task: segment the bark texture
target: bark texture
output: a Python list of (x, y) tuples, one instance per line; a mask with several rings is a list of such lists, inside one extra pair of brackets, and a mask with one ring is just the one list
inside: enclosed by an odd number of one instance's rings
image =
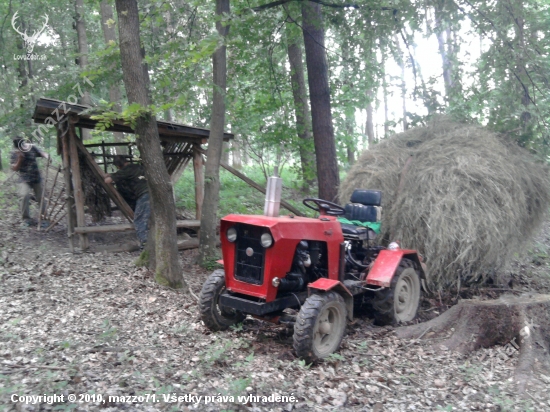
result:
[[(85, 13), (84, 0), (75, 0), (75, 27), (77, 34), (78, 54), (79, 52), (78, 62), (81, 72), (85, 70), (88, 64), (88, 42), (86, 32), (84, 17)], [(84, 91), (84, 95), (80, 98), (80, 103), (86, 105), (91, 105), (91, 99), (88, 91)], [(91, 136), (90, 130), (86, 129), (81, 129), (81, 135), (83, 140), (88, 140)]]
[(440, 316), (426, 323), (399, 328), (396, 333), (399, 338), (417, 338), (422, 336), (434, 339), (442, 337), (444, 341), (438, 340), (438, 345), (443, 345), (450, 350), (454, 350), (464, 354), (483, 348), (499, 345), (519, 350), (519, 358), (515, 373), (516, 382), (520, 391), (527, 389), (530, 383), (536, 379), (535, 371), (546, 375), (550, 374), (550, 295), (528, 295), (518, 296), (503, 296), (496, 300), (487, 301), (475, 300), (465, 300), (450, 309)]
[(119, 29), (120, 49), (124, 83), (126, 88), (129, 103), (139, 103), (146, 111), (137, 119), (135, 129), (137, 137), (137, 145), (141, 155), (149, 188), (153, 223), (149, 231), (148, 245), (147, 250), (150, 256), (150, 265), (154, 264), (155, 278), (158, 283), (167, 285), (174, 288), (183, 288), (187, 290), (187, 286), (182, 275), (177, 246), (176, 221), (175, 205), (169, 176), (164, 163), (156, 121), (155, 117), (149, 113), (150, 99), (148, 87), (149, 83), (148, 73), (143, 59), (144, 54), (140, 46), (140, 35), (138, 10), (136, 0), (116, 0), (116, 8), (119, 19)]
[(320, 5), (309, 1), (302, 2), (303, 35), (304, 39), (310, 96), (313, 134), (315, 147), (319, 192), (319, 197), (331, 201), (338, 202), (337, 190), (340, 182), (339, 177), (333, 125), (332, 120), (330, 98), (330, 92), (328, 80), (328, 67), (325, 50), (323, 21)]
[[(219, 174), (220, 162), (223, 149), (223, 137), (225, 122), (225, 99), (227, 68), (226, 46), (222, 43), (213, 54), (213, 100), (212, 115), (208, 145), (207, 158), (205, 169), (205, 186), (201, 220), (199, 255), (198, 261), (200, 265), (204, 265), (216, 257), (216, 247), (217, 239), (216, 230), (218, 222), (217, 215), (219, 200), (219, 191), (220, 187)], [(216, 0), (216, 14), (217, 18), (216, 27), (218, 33), (222, 38), (226, 37), (229, 31), (229, 25), (222, 25), (221, 18), (224, 13), (228, 14), (230, 10), (229, 0)]]
[(301, 165), (302, 177), (304, 181), (304, 190), (309, 190), (313, 182), (316, 173), (315, 166), (315, 154), (311, 151), (310, 146), (312, 140), (311, 125), (311, 118), (308, 101), (303, 62), (303, 56), (301, 47), (291, 28), (287, 25), (287, 33), (288, 42), (287, 51), (291, 73), (290, 73), (294, 104), (297, 133), (299, 140), (299, 150)]

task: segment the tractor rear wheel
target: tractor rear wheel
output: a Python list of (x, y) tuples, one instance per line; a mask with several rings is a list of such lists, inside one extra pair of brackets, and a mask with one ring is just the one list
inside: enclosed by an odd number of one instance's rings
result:
[(205, 325), (212, 331), (219, 331), (228, 329), (232, 325), (242, 322), (247, 317), (243, 313), (230, 308), (223, 307), (219, 305), (219, 298), (221, 294), (225, 289), (225, 274), (223, 269), (217, 269), (207, 279), (202, 288), (199, 301), (199, 305), (201, 318)]
[(403, 258), (392, 280), (391, 287), (376, 293), (371, 303), (374, 310), (374, 316), (376, 324), (383, 325), (396, 324), (413, 320), (416, 316), (418, 308), (420, 304), (421, 288), (420, 277), (413, 261)]
[(306, 300), (299, 313), (295, 322), (293, 339), (295, 352), (299, 357), (304, 359), (308, 362), (312, 362), (326, 357), (338, 349), (343, 338), (346, 326), (346, 322), (347, 310), (343, 299), (337, 292), (329, 292), (322, 294), (316, 294), (312, 295)]

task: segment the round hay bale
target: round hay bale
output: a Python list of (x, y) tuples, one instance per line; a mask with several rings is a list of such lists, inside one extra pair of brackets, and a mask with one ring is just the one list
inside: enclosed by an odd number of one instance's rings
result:
[(388, 139), (362, 154), (341, 185), (339, 195), (342, 203), (346, 203), (355, 188), (383, 190), (382, 241), (399, 240), (403, 248), (417, 249), (424, 257), (428, 268), (428, 282), (431, 288), (442, 289), (480, 283), (503, 268), (513, 256), (532, 236), (544, 219), (550, 203), (550, 181), (548, 167), (512, 142), (482, 127), (452, 122), (445, 118), (439, 118), (423, 128), (416, 128)]

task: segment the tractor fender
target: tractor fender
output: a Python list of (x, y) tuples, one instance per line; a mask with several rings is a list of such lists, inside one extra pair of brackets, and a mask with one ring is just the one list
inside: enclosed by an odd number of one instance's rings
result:
[(366, 278), (366, 283), (369, 285), (374, 285), (384, 287), (390, 287), (395, 273), (402, 259), (405, 258), (411, 260), (417, 264), (421, 279), (425, 279), (425, 273), (421, 258), (415, 250), (398, 249), (396, 250), (381, 250)]
[(308, 284), (308, 296), (315, 293), (325, 293), (329, 291), (333, 290), (342, 296), (343, 300), (344, 299), (347, 311), (347, 317), (349, 321), (353, 321), (353, 296), (351, 292), (339, 281), (334, 279), (322, 278), (318, 278), (315, 282)]

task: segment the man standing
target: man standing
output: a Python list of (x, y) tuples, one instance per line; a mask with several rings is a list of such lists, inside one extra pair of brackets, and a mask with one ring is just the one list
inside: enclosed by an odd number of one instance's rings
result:
[[(43, 188), (40, 174), (36, 160), (37, 157), (49, 158), (48, 154), (42, 151), (35, 146), (27, 142), (22, 137), (18, 136), (13, 139), (14, 150), (11, 154), (11, 169), (19, 173), (20, 179), (19, 191), (21, 198), (20, 208), (23, 221), (29, 226), (37, 224), (35, 220), (31, 219), (30, 214), (29, 205), (31, 197), (31, 190), (33, 191), (36, 199), (39, 203), (42, 197)], [(45, 203), (41, 212), (44, 213)]]
[(109, 184), (115, 183), (120, 193), (130, 205), (135, 204), (134, 211), (134, 223), (136, 232), (140, 242), (140, 249), (144, 248), (147, 240), (148, 228), (148, 223), (150, 215), (150, 205), (148, 187), (144, 174), (144, 170), (141, 165), (129, 163), (125, 156), (121, 155), (115, 155), (113, 163), (119, 170), (115, 173), (106, 175), (105, 182)]

